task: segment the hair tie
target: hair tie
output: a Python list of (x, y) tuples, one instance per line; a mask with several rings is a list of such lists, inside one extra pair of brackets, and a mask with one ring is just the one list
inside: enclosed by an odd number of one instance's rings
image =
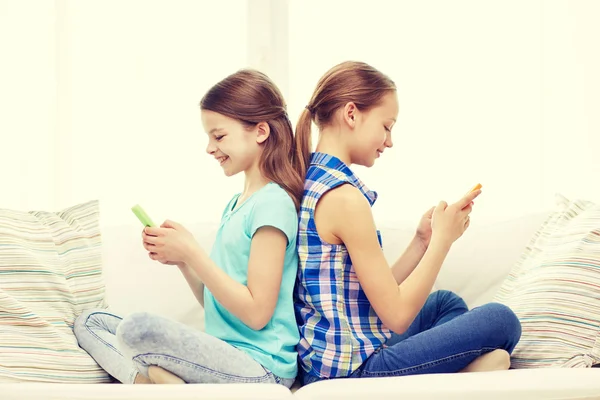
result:
[(311, 106), (307, 105), (305, 107), (310, 113), (314, 115), (315, 114), (315, 110), (314, 107), (309, 107)]

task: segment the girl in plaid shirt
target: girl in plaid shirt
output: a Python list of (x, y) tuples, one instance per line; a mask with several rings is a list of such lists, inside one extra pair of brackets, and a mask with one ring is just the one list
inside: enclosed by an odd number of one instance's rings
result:
[[(515, 314), (505, 305), (490, 303), (469, 311), (464, 301), (454, 293), (446, 291), (430, 293), (444, 260), (454, 243), (467, 230), (474, 200), (482, 191), (477, 189), (451, 205), (442, 201), (423, 215), (413, 239), (403, 254), (390, 268), (382, 252), (380, 235), (376, 229), (371, 210), (378, 194), (367, 189), (349, 167), (353, 164), (371, 167), (384, 151), (392, 147), (392, 131), (398, 115), (398, 103), (395, 83), (370, 65), (358, 62), (345, 62), (334, 67), (321, 78), (297, 125), (296, 132), (297, 150), (295, 163), (307, 171), (299, 218), (298, 241), (299, 266), (294, 302), (300, 337), (298, 349), (302, 382), (306, 384), (322, 379), (352, 377), (380, 377), (416, 374), (509, 369), (510, 355), (520, 338), (521, 326)], [(311, 125), (314, 121), (320, 134), (315, 153), (311, 153)]]

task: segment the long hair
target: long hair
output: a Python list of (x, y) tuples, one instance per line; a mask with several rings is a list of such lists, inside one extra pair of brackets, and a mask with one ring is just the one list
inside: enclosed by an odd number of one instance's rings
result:
[(363, 62), (347, 61), (335, 66), (325, 73), (319, 81), (309, 103), (303, 111), (296, 126), (295, 138), (296, 144), (293, 162), (295, 169), (304, 177), (309, 164), (311, 149), (311, 125), (313, 120), (320, 130), (330, 123), (335, 112), (349, 102), (353, 102), (359, 110), (366, 111), (378, 105), (386, 94), (396, 90), (396, 85), (391, 79), (375, 68)]
[(200, 108), (218, 113), (237, 120), (249, 128), (255, 127), (259, 122), (267, 122), (270, 128), (269, 138), (263, 143), (263, 149), (259, 162), (260, 171), (266, 178), (278, 184), (291, 196), (297, 209), (299, 209), (303, 193), (305, 172), (295, 167), (292, 163), (293, 156), (296, 152), (293, 129), (287, 113), (286, 104), (280, 91), (274, 83), (264, 74), (258, 71), (250, 69), (243, 69), (227, 77), (215, 85), (205, 94), (200, 103)]

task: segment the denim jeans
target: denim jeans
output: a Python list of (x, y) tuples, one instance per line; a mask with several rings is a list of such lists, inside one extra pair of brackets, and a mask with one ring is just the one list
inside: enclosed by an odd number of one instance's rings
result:
[(123, 319), (107, 310), (102, 309), (84, 312), (75, 320), (74, 331), (80, 346), (90, 354), (102, 368), (118, 381), (129, 384), (134, 383), (138, 373), (148, 376), (148, 367), (153, 365), (158, 366), (176, 375), (187, 383), (275, 383), (291, 387), (295, 379), (286, 379), (277, 377), (243, 351), (217, 338), (177, 322), (158, 316), (147, 313), (135, 313)]
[[(469, 311), (464, 301), (454, 293), (447, 291), (438, 291), (432, 293), (406, 332), (392, 335), (385, 345), (375, 351), (350, 377), (355, 378), (400, 376), (418, 374), (449, 373), (458, 372), (480, 356), (497, 349), (505, 349), (510, 355), (520, 339), (521, 327), (519, 320), (509, 307), (496, 303), (490, 303)], [(303, 385), (320, 380), (320, 378), (301, 373)]]

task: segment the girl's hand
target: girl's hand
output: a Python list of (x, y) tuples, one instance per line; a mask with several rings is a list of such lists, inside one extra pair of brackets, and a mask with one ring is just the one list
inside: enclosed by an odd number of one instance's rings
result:
[[(179, 267), (180, 269), (186, 267), (186, 265), (184, 262), (180, 262), (164, 261), (157, 260), (163, 264), (168, 265), (175, 265)], [(148, 249), (148, 247), (146, 247), (150, 245), (150, 243), (144, 241), (146, 236), (144, 229), (142, 232), (143, 244), (144, 248)]]
[(432, 227), (431, 225), (432, 221), (432, 217), (435, 207), (430, 208), (422, 217), (418, 226), (416, 233), (416, 237), (422, 245), (424, 249), (427, 249), (431, 239), (432, 233)]
[(470, 224), (470, 220), (469, 215), (472, 210), (473, 201), (481, 192), (481, 190), (477, 190), (466, 195), (459, 201), (449, 206), (443, 201), (434, 209), (431, 223), (432, 229), (432, 238), (436, 237), (450, 245), (461, 237)]
[(160, 228), (154, 227), (146, 227), (142, 235), (144, 248), (150, 253), (149, 257), (164, 264), (181, 266), (185, 265), (190, 256), (199, 246), (191, 233), (181, 225), (175, 222), (167, 220), (162, 224)]
[(188, 265), (183, 262), (164, 261), (157, 260), (158, 261), (165, 265), (174, 265), (179, 267), (180, 269), (185, 267)]

